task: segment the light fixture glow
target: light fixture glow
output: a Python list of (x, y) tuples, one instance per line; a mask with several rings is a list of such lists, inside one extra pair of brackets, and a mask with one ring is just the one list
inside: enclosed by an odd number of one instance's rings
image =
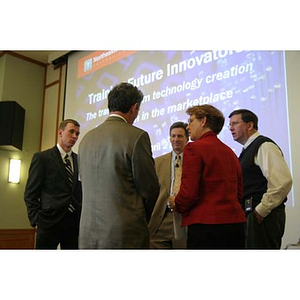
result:
[(12, 183), (19, 183), (20, 179), (21, 161), (22, 160), (16, 159), (10, 159), (9, 172), (9, 174), (8, 181)]

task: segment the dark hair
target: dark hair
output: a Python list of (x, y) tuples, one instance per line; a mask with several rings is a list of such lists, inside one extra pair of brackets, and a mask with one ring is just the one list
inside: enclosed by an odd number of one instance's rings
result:
[(201, 105), (188, 108), (186, 112), (187, 114), (191, 115), (195, 115), (196, 119), (201, 119), (206, 116), (207, 123), (207, 127), (209, 127), (214, 133), (219, 134), (223, 127), (225, 120), (223, 113), (215, 107), (211, 105), (205, 104), (206, 105)]
[(189, 138), (189, 133), (187, 129), (188, 124), (183, 122), (179, 122), (181, 121), (177, 122), (176, 122), (171, 125), (170, 130), (170, 136), (171, 134), (172, 129), (177, 128), (183, 128), (185, 132), (185, 134), (188, 140)]
[(80, 125), (76, 120), (72, 119), (66, 119), (62, 121), (59, 126), (59, 129), (64, 130), (68, 123), (72, 123), (74, 125), (78, 127), (80, 127)]
[(234, 110), (234, 111), (230, 113), (229, 118), (234, 115), (238, 115), (241, 114), (241, 119), (242, 117), (243, 122), (250, 123), (248, 122), (253, 122), (253, 128), (257, 130), (258, 130), (258, 118), (256, 114), (249, 110), (245, 109), (237, 109), (239, 110)]
[(108, 96), (108, 106), (109, 112), (120, 111), (123, 113), (127, 113), (129, 111), (131, 106), (136, 103), (140, 104), (142, 102), (144, 94), (136, 87), (129, 83), (122, 82), (114, 87), (109, 93)]

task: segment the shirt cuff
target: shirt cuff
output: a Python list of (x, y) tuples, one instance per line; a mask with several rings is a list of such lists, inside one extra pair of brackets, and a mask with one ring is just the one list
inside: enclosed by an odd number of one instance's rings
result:
[(268, 210), (264, 208), (262, 203), (258, 204), (255, 208), (255, 209), (260, 216), (264, 218), (272, 211), (270, 210)]

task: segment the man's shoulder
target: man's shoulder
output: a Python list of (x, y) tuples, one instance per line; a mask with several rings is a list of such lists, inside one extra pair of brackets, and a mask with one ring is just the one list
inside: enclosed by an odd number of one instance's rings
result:
[(44, 150), (34, 153), (33, 158), (33, 159), (38, 160), (43, 159), (41, 160), (47, 159), (59, 152), (58, 148), (55, 145), (54, 147)]
[(54, 147), (40, 151), (35, 153), (36, 156), (46, 156), (56, 152), (57, 150), (58, 152), (58, 150), (57, 146), (54, 146)]
[(257, 147), (258, 147), (266, 142), (269, 142), (274, 144), (277, 145), (275, 141), (274, 141), (270, 138), (266, 136), (262, 135), (258, 135), (252, 142), (250, 145), (251, 145), (251, 144), (256, 146)]
[(121, 130), (125, 130), (133, 132), (142, 133), (147, 133), (146, 131), (140, 128), (130, 124), (124, 121), (122, 118), (114, 116), (109, 116), (104, 122), (98, 126), (101, 130), (102, 126), (104, 128), (109, 128), (106, 126), (113, 126), (113, 128), (117, 127)]
[(167, 159), (170, 159), (172, 154), (172, 152), (171, 152), (164, 154), (155, 158), (155, 162), (159, 162), (158, 163)]
[(150, 138), (148, 132), (144, 130), (133, 125), (127, 124), (126, 125), (128, 126), (124, 127), (124, 134), (127, 134), (129, 138), (135, 139), (142, 138), (140, 137), (146, 138), (150, 140)]
[(57, 147), (55, 145), (54, 147), (41, 151), (34, 153), (33, 157), (32, 158), (32, 164), (36, 164), (43, 163), (47, 165), (48, 164), (49, 166), (49, 160), (52, 160), (52, 158), (55, 158), (58, 153), (59, 155), (59, 151)]

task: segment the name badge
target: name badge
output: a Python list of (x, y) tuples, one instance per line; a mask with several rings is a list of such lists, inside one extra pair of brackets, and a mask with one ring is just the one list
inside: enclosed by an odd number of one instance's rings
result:
[(252, 198), (248, 198), (250, 199), (246, 199), (245, 202), (245, 212), (250, 212), (254, 209), (253, 208)]

